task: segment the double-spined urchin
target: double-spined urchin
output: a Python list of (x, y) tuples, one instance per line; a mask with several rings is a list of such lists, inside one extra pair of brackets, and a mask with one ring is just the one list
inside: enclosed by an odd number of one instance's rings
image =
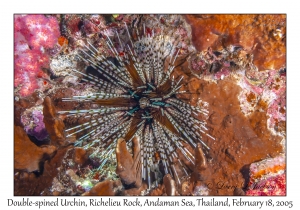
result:
[[(213, 139), (207, 132), (205, 121), (199, 120), (198, 114), (208, 115), (208, 111), (202, 106), (193, 106), (177, 98), (177, 94), (183, 94), (181, 81), (184, 77), (176, 78), (171, 75), (175, 68), (175, 62), (181, 51), (181, 42), (175, 37), (167, 35), (156, 35), (154, 31), (146, 32), (145, 25), (142, 30), (130, 29), (125, 24), (128, 43), (122, 42), (117, 31), (112, 38), (107, 35), (105, 41), (115, 58), (103, 56), (92, 43), (87, 42), (79, 57), (87, 63), (92, 71), (85, 73), (74, 71), (84, 76), (82, 80), (96, 87), (97, 92), (87, 95), (64, 98), (63, 101), (73, 101), (92, 104), (96, 108), (88, 109), (61, 111), (60, 114), (65, 114), (69, 117), (80, 117), (84, 119), (83, 123), (66, 130), (67, 136), (76, 136), (77, 140), (76, 145), (86, 148), (98, 147), (92, 155), (99, 155), (98, 160), (100, 161), (98, 170), (102, 170), (108, 160), (113, 158), (118, 138), (124, 138), (129, 145), (135, 135), (140, 137), (140, 166), (143, 180), (147, 181), (148, 187), (157, 186), (158, 173), (171, 174), (176, 181), (180, 183), (177, 170), (173, 163), (176, 159), (185, 175), (189, 175), (189, 169), (178, 157), (177, 151), (180, 150), (187, 160), (195, 165), (195, 156), (184, 146), (183, 141), (195, 148), (199, 142), (209, 151), (209, 147), (202, 140), (201, 135), (206, 135)], [(132, 39), (131, 31), (135, 31), (136, 40)], [(161, 172), (159, 165), (164, 166)]]

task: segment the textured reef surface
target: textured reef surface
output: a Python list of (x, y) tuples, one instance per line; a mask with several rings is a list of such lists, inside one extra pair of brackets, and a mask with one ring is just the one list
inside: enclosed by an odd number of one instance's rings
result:
[(286, 195), (286, 150), (285, 146), (286, 136), (286, 15), (130, 15), (122, 14), (108, 15), (75, 15), (14, 15), (14, 195), (155, 195)]

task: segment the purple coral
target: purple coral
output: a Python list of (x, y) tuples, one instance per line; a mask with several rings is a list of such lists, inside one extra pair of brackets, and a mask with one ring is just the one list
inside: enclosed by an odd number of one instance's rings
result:
[(45, 125), (43, 121), (44, 116), (43, 115), (42, 111), (38, 110), (33, 110), (32, 113), (31, 118), (26, 117), (22, 117), (22, 123), (24, 124), (24, 128), (27, 133), (28, 134), (35, 137), (39, 140), (44, 140), (48, 135), (47, 131), (46, 130)]

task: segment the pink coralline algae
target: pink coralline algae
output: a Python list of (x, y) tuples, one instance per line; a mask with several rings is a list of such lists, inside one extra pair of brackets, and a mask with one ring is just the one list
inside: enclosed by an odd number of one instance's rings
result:
[(47, 67), (49, 64), (49, 58), (46, 50), (54, 47), (60, 34), (58, 22), (56, 18), (52, 17), (47, 17), (43, 15), (15, 15), (14, 34), (14, 56), (15, 60), (14, 67), (14, 71), (15, 75), (14, 84), (15, 87), (20, 87), (19, 92), (21, 96), (27, 96), (33, 93), (39, 86), (38, 78), (48, 78), (47, 74), (40, 70), (43, 67)]
[(248, 188), (245, 195), (260, 196), (264, 196), (271, 195), (269, 196), (278, 195), (286, 195), (286, 176), (285, 171), (286, 167), (285, 160), (285, 155), (280, 155), (274, 158), (270, 158), (259, 162), (253, 163), (250, 166), (250, 180), (248, 184)]
[(286, 96), (287, 95), (283, 94), (276, 99), (270, 104), (268, 111), (267, 112), (267, 113), (270, 118), (269, 117), (268, 123), (270, 128), (274, 128), (276, 132), (277, 131), (280, 132), (281, 130), (280, 122), (282, 125), (283, 123), (283, 127), (285, 127), (286, 115)]
[(279, 135), (285, 135), (286, 109), (286, 77), (282, 74), (282, 70), (267, 70), (262, 72), (254, 71), (246, 72), (246, 76), (240, 81), (240, 85), (243, 89), (239, 97), (241, 105), (241, 109), (246, 115), (250, 114), (255, 110), (257, 103), (261, 100), (265, 101), (268, 106), (267, 112), (268, 120), (268, 128), (273, 132)]
[(274, 196), (278, 195), (285, 196), (286, 194), (286, 174), (281, 174), (274, 177), (266, 178), (268, 179), (263, 179), (253, 185), (252, 189), (249, 189), (246, 193), (246, 195), (251, 196)]

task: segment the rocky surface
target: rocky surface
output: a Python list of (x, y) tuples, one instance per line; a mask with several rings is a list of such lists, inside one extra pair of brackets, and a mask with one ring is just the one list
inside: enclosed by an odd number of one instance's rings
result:
[(40, 164), (47, 159), (50, 159), (54, 154), (57, 148), (54, 146), (50, 146), (52, 145), (47, 146), (39, 147), (32, 143), (29, 138), (25, 132), (21, 127), (15, 126), (14, 129), (15, 133), (14, 134), (14, 169), (29, 172), (40, 172), (41, 168)]
[(83, 194), (85, 196), (112, 196), (116, 195), (118, 189), (121, 185), (120, 181), (115, 181), (115, 182), (110, 180), (106, 180), (106, 181), (101, 182), (97, 184), (89, 191)]
[(50, 138), (54, 143), (55, 144), (61, 145), (65, 144), (65, 140), (64, 129), (65, 127), (63, 121), (59, 118), (58, 118), (56, 110), (52, 102), (50, 97), (46, 97), (44, 101), (44, 106), (43, 110), (44, 116), (44, 120), (45, 126), (50, 136)]
[(210, 191), (210, 195), (232, 195), (235, 185), (242, 188), (246, 185), (245, 180), (249, 171), (248, 166), (253, 162), (264, 159), (270, 156), (274, 157), (284, 151), (281, 145), (281, 137), (273, 136), (267, 127), (267, 120), (266, 111), (267, 107), (261, 108), (265, 111), (262, 112), (259, 106), (252, 115), (245, 117), (239, 107), (239, 102), (237, 96), (241, 90), (239, 86), (236, 85), (235, 81), (229, 78), (215, 83), (200, 80), (192, 76), (187, 82), (187, 87), (199, 87), (195, 95), (187, 96), (191, 100), (198, 97), (209, 103), (209, 109), (212, 114), (208, 118), (208, 127), (212, 136), (216, 137), (216, 141), (204, 136), (203, 139), (211, 149), (207, 157), (208, 167), (210, 174), (209, 179), (205, 181), (211, 187)]
[(222, 48), (223, 46), (236, 45), (241, 45), (241, 46), (254, 54), (254, 63), (258, 68), (259, 70), (274, 69), (279, 69), (286, 65), (286, 15), (220, 15), (205, 14), (201, 15), (186, 15), (185, 17), (192, 27), (192, 31), (193, 43), (198, 51), (206, 50), (209, 46), (216, 50)]
[(133, 156), (130, 154), (126, 147), (126, 141), (123, 139), (119, 139), (117, 144), (116, 151), (117, 167), (116, 172), (119, 176), (122, 181), (125, 185), (132, 185), (137, 188), (141, 187), (142, 181), (141, 173), (140, 160), (140, 148), (139, 137), (134, 137), (133, 140)]
[[(139, 16), (121, 15), (110, 20), (100, 15), (83, 17), (86, 30), (78, 28), (80, 19), (78, 15), (66, 15), (66, 19), (58, 18), (61, 23), (65, 22), (69, 30), (59, 38), (59, 52), (65, 54), (72, 52), (72, 56), (59, 57), (58, 51), (49, 52), (49, 56), (56, 56), (52, 63), (55, 73), (47, 83), (47, 87), (25, 97), (16, 94), (14, 110), (15, 130), (14, 157), (14, 195), (152, 195), (156, 196), (167, 195), (285, 195), (285, 165), (280, 165), (281, 174), (277, 174), (279, 167), (268, 167), (261, 176), (265, 177), (275, 172), (276, 176), (267, 177), (268, 183), (276, 183), (277, 191), (246, 190), (250, 183), (257, 183), (257, 187), (265, 184), (259, 179), (254, 179), (253, 165), (261, 166), (264, 160), (285, 155), (284, 145), (286, 121), (285, 72), (286, 60), (286, 15), (184, 15), (191, 29), (186, 26), (176, 29), (177, 15), (169, 19), (164, 16), (152, 16), (153, 20), (158, 19), (166, 28), (181, 34), (186, 43), (183, 54), (179, 57), (177, 63), (181, 65), (173, 72), (174, 77), (183, 76), (183, 86), (180, 90), (187, 90), (186, 94), (181, 94), (180, 98), (196, 105), (205, 101), (208, 105), (209, 114), (205, 120), (210, 134), (214, 138), (204, 135), (203, 140), (210, 148), (209, 152), (198, 146), (194, 150), (189, 144), (182, 142), (186, 149), (195, 156), (195, 165), (178, 150), (179, 160), (185, 163), (190, 176), (185, 176), (183, 171), (178, 171), (180, 179), (173, 179), (168, 175), (164, 175), (157, 187), (149, 192), (147, 184), (141, 180), (139, 164), (140, 147), (138, 138), (134, 138), (132, 148), (129, 148), (124, 140), (119, 139), (116, 149), (117, 166), (108, 161), (102, 175), (95, 171), (99, 160), (92, 155), (103, 150), (92, 148), (84, 149), (73, 146), (75, 139), (65, 137), (64, 128), (85, 120), (81, 119), (65, 120), (63, 115), (58, 115), (56, 111), (89, 108), (93, 105), (87, 103), (82, 106), (78, 103), (64, 103), (59, 99), (73, 95), (94, 92), (93, 88), (85, 86), (72, 76), (64, 77), (63, 62), (74, 59), (74, 51), (80, 44), (84, 36), (94, 37), (100, 28), (94, 28), (92, 23), (98, 23), (103, 29), (108, 24), (120, 27), (121, 20), (128, 23)], [(25, 133), (21, 119), (25, 111), (43, 106), (43, 121), (49, 136), (42, 143)], [(217, 56), (220, 50), (237, 65), (246, 67), (236, 72), (235, 68)], [(198, 52), (195, 52), (189, 41), (189, 32), (192, 36), (192, 43)], [(102, 53), (106, 54), (107, 50), (98, 43)], [(212, 64), (203, 63), (202, 55)], [(178, 159), (175, 163), (175, 168), (180, 168)], [(77, 67), (84, 69), (76, 60)], [(159, 31), (159, 27), (155, 24), (155, 30)], [(257, 68), (246, 70), (249, 66)], [(207, 74), (203, 76), (204, 69)]]

